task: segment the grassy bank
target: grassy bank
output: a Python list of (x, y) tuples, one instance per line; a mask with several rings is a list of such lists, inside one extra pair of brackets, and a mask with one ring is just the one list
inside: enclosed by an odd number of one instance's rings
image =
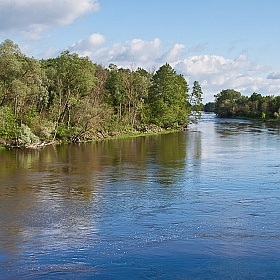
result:
[[(107, 136), (109, 137), (93, 140), (93, 141), (97, 141), (112, 140), (123, 139), (130, 138), (143, 137), (148, 136), (152, 136), (164, 134), (168, 134), (180, 131), (178, 128), (178, 130), (174, 129), (170, 130), (164, 130), (156, 132), (146, 132), (148, 133), (138, 132), (134, 133), (122, 134), (115, 136)], [(88, 141), (91, 142), (93, 142), (92, 141)]]
[[(120, 133), (117, 135), (108, 135), (93, 139), (89, 140), (83, 140), (78, 143), (89, 143), (105, 141), (109, 141), (123, 139), (142, 137), (149, 136), (153, 136), (167, 134), (174, 133), (182, 130), (180, 129), (165, 129), (165, 130), (142, 132), (135, 131), (135, 132)], [(72, 143), (74, 142), (61, 140), (59, 141), (55, 141), (48, 143), (43, 142), (36, 145), (37, 144), (33, 144), (17, 147), (19, 146), (14, 146), (0, 145), (0, 152), (6, 150), (14, 148), (29, 149), (39, 149), (49, 145), (57, 145), (62, 144), (60, 145)]]

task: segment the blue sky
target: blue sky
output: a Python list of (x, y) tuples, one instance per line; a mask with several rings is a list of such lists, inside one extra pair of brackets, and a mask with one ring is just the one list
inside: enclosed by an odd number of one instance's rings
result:
[(81, 55), (86, 55), (94, 62), (107, 67), (111, 62), (121, 67), (135, 68), (142, 67), (150, 71), (155, 70), (166, 62), (171, 64), (178, 73), (183, 74), (191, 87), (194, 80), (199, 81), (202, 86), (205, 102), (212, 101), (217, 93), (224, 89), (232, 88), (246, 95), (251, 95), (254, 91), (266, 95), (280, 95), (280, 4), (279, 0), (171, 0), (29, 0), (0, 0), (0, 36), (1, 42), (8, 38), (18, 44), (23, 53), (36, 58), (43, 58), (56, 57), (64, 50), (68, 49)]

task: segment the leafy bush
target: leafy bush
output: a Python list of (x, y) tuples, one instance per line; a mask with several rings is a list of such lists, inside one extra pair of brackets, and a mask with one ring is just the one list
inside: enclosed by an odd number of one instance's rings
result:
[(53, 134), (55, 130), (55, 123), (54, 123), (51, 121), (44, 118), (40, 117), (37, 115), (29, 119), (28, 123), (27, 123), (31, 130), (36, 135), (42, 140), (51, 140), (53, 136)]
[(18, 140), (18, 144), (21, 145), (39, 144), (40, 142), (40, 141), (39, 137), (35, 135), (27, 125), (22, 124), (20, 128), (19, 129)]
[(16, 126), (15, 117), (13, 111), (10, 107), (6, 106), (2, 106), (4, 107), (0, 107), (0, 137), (6, 139), (13, 138), (15, 135), (15, 130)]
[(71, 130), (69, 127), (68, 129), (66, 125), (60, 125), (57, 130), (56, 139), (63, 140), (69, 140), (67, 141), (71, 140)]

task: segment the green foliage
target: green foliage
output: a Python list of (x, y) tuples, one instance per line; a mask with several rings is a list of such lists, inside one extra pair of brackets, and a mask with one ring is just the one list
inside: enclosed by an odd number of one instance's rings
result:
[(215, 106), (215, 102), (209, 102), (205, 104), (203, 110), (205, 112), (214, 112)]
[[(10, 40), (7, 40), (0, 45), (0, 138), (9, 140), (14, 139), (20, 145), (32, 145), (44, 141), (50, 141), (58, 139), (70, 141), (78, 141), (94, 139), (100, 136), (115, 135), (137, 131), (151, 127), (156, 130), (163, 128), (178, 128), (187, 124), (190, 111), (188, 104), (188, 84), (182, 75), (178, 75), (170, 65), (166, 64), (161, 67), (153, 74), (141, 68), (135, 69), (118, 68), (114, 63), (107, 68), (95, 64), (85, 57), (80, 57), (76, 54), (66, 51), (56, 58), (38, 61), (23, 54), (17, 45)], [(197, 103), (193, 108), (200, 108), (201, 88), (193, 94)]]
[(232, 89), (228, 89), (222, 91), (215, 96), (215, 113), (221, 117), (232, 117), (236, 116), (237, 109), (237, 105), (238, 101), (241, 97), (241, 93), (236, 91)]
[(280, 109), (280, 96), (263, 96), (260, 94), (254, 92), (250, 97), (242, 96), (241, 93), (233, 90), (224, 90), (216, 96), (216, 99), (214, 105), (214, 110), (217, 115), (221, 117), (240, 117), (264, 119), (269, 119), (278, 118), (278, 114)]
[(9, 100), (11, 100), (14, 96), (19, 79), (21, 75), (21, 61), (22, 55), (17, 45), (10, 40), (7, 40), (0, 45), (0, 85), (1, 89), (0, 96), (0, 106), (7, 104)]
[(94, 117), (94, 115), (88, 116), (90, 107), (97, 104), (93, 104), (96, 100), (93, 95), (94, 91), (93, 90), (97, 81), (95, 76), (96, 66), (88, 58), (80, 57), (65, 50), (58, 58), (41, 62), (43, 67), (44, 67), (48, 78), (49, 104), (48, 112), (50, 117), (50, 121), (56, 124), (55, 127), (54, 137), (70, 139), (75, 138), (76, 135), (81, 127), (88, 128), (88, 121)]
[(35, 116), (30, 117), (28, 121), (26, 123), (30, 128), (35, 135), (36, 135), (41, 139), (45, 141), (49, 141), (52, 140), (55, 130), (55, 123), (48, 119), (38, 115), (33, 115)]
[(200, 114), (200, 113), (203, 109), (203, 105), (202, 101), (203, 99), (202, 97), (203, 93), (200, 85), (198, 81), (194, 81), (193, 85), (193, 89), (192, 92), (189, 97), (189, 102), (191, 106), (191, 109), (193, 113), (195, 116)]
[(27, 146), (33, 144), (39, 144), (40, 142), (40, 141), (39, 137), (36, 136), (27, 125), (22, 124), (19, 129), (18, 133), (17, 142), (20, 146)]
[(29, 58), (20, 52), (20, 50), (16, 44), (9, 40), (7, 40), (0, 45), (0, 90), (1, 88), (0, 97), (0, 107), (5, 105), (12, 106), (16, 118), (21, 122), (29, 108), (29, 107), (34, 105), (42, 107), (45, 101), (45, 98), (47, 94), (46, 88), (43, 83), (44, 78), (44, 74), (41, 69), (40, 63), (33, 58)]
[(57, 128), (56, 135), (56, 139), (61, 140), (65, 140), (70, 141), (71, 139), (71, 128), (67, 127), (68, 126), (61, 124), (63, 125), (61, 125)]
[(111, 66), (111, 71), (109, 72), (109, 76), (106, 82), (107, 97), (106, 99), (109, 105), (110, 105), (115, 108), (115, 110), (119, 117), (121, 119), (124, 112), (124, 107), (127, 97), (128, 93), (127, 89), (125, 85), (125, 75), (129, 75), (126, 73), (124, 69), (119, 69), (116, 67), (112, 67), (112, 64)]
[(6, 106), (2, 106), (4, 107), (0, 107), (0, 138), (7, 139), (14, 138), (15, 136), (15, 130), (16, 126), (15, 117), (13, 111), (10, 107)]
[[(86, 57), (80, 57), (76, 54), (66, 51), (56, 58), (38, 61), (23, 54), (17, 45), (10, 40), (6, 40), (0, 46), (0, 140), (4, 143), (16, 141), (21, 145), (30, 145), (45, 141), (50, 141), (58, 139), (76, 142), (114, 135), (139, 131), (157, 131), (168, 128), (177, 128), (187, 126), (189, 115), (196, 114), (202, 110), (202, 90), (198, 80), (193, 83), (192, 92), (188, 95), (188, 82), (168, 64), (163, 65), (155, 73), (150, 73), (141, 68), (136, 70), (132, 69), (119, 68), (113, 64), (106, 68), (95, 64)], [(246, 117), (264, 119), (280, 119), (280, 96), (263, 96), (258, 93), (253, 93), (250, 97), (242, 96), (240, 92), (227, 88), (216, 95), (215, 102), (206, 104), (204, 110), (214, 110), (216, 114), (222, 117)]]
[(174, 69), (167, 63), (159, 68), (152, 78), (152, 84), (149, 89), (146, 108), (147, 112), (147, 117), (149, 120), (149, 122), (165, 128), (170, 127), (174, 127), (186, 125), (187, 123), (188, 109), (187, 111), (188, 86), (186, 81), (182, 75), (178, 75)]

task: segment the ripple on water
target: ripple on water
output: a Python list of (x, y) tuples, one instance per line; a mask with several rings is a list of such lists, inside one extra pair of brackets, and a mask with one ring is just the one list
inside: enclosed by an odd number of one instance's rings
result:
[[(3, 279), (131, 279), (132, 275), (137, 279), (205, 279), (205, 275), (211, 275), (212, 279), (279, 279), (280, 217), (280, 187), (279, 132), (277, 128), (270, 128), (248, 121), (214, 119), (209, 115), (198, 124), (191, 126), (189, 131), (154, 137), (87, 144), (83, 145), (52, 148), (48, 147), (38, 154), (28, 157), (28, 169), (23, 169), (24, 164), (18, 164), (19, 168), (0, 178), (0, 245), (2, 249), (0, 256), (0, 272)], [(1, 159), (1, 164), (6, 164), (5, 159)]]

